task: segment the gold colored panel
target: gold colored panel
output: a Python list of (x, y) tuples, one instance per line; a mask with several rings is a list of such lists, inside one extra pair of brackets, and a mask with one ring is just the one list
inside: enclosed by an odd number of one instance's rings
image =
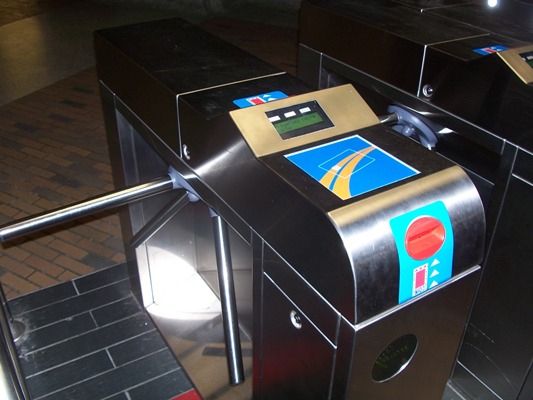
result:
[(533, 45), (529, 45), (523, 47), (511, 49), (503, 51), (497, 53), (506, 63), (519, 77), (524, 83), (529, 84), (533, 84), (533, 69), (528, 63), (524, 61), (520, 55), (521, 54), (533, 51)]
[[(242, 109), (231, 111), (230, 115), (257, 158), (318, 141), (322, 139), (331, 138), (344, 133), (357, 130), (380, 123), (378, 118), (354, 88), (349, 84), (287, 98)], [(267, 117), (266, 112), (316, 100), (335, 126), (300, 136), (283, 140)]]

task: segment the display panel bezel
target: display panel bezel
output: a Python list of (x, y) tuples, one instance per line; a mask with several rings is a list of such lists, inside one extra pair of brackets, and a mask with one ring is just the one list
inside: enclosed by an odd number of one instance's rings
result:
[(291, 106), (269, 111), (265, 113), (268, 118), (282, 139), (285, 140), (317, 131), (333, 127), (334, 125), (317, 101), (313, 100), (308, 102), (296, 104)]

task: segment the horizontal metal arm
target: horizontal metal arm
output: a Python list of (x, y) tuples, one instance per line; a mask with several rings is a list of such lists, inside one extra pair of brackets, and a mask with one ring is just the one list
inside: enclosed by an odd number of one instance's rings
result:
[(1, 243), (60, 224), (102, 211), (110, 209), (172, 189), (174, 186), (174, 181), (169, 175), (158, 179), (121, 190), (114, 191), (50, 211), (35, 215), (4, 225), (0, 227), (0, 243)]

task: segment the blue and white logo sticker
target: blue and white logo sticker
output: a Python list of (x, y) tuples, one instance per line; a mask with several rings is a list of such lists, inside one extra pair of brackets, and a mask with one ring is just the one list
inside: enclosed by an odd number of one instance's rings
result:
[(496, 53), (502, 51), (508, 50), (508, 47), (501, 45), (491, 45), (493, 46), (489, 46), (475, 49), (473, 51), (484, 56)]
[(286, 94), (280, 91), (272, 91), (274, 92), (269, 92), (235, 100), (232, 102), (240, 108), (245, 108), (281, 99), (289, 97)]

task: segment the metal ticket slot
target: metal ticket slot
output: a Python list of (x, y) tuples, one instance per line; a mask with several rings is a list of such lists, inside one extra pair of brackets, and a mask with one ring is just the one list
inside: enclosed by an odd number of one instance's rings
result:
[(530, 208), (533, 192), (533, 134), (531, 120), (533, 113), (533, 7), (530, 1), (421, 1), (417, 0), (347, 1), (305, 0), (301, 8), (298, 77), (316, 88), (325, 88), (348, 83), (352, 83), (377, 115), (389, 112), (397, 114), (394, 129), (458, 163), (471, 177), (482, 197), (487, 217), (487, 231), (482, 280), (450, 385), (456, 399), (529, 399), (533, 397), (533, 353), (531, 308), (533, 303), (532, 270), (526, 266), (531, 258), (531, 225), (533, 218)]
[(174, 19), (97, 31), (94, 38), (108, 135), (118, 185), (135, 187), (156, 181), (158, 188), (121, 209), (124, 235), (129, 245), (132, 287), (204, 399), (356, 399), (440, 399), (452, 369), (481, 272), (485, 225), (483, 207), (476, 188), (460, 167), (384, 126), (350, 84), (314, 92), (302, 82), (183, 21)]

